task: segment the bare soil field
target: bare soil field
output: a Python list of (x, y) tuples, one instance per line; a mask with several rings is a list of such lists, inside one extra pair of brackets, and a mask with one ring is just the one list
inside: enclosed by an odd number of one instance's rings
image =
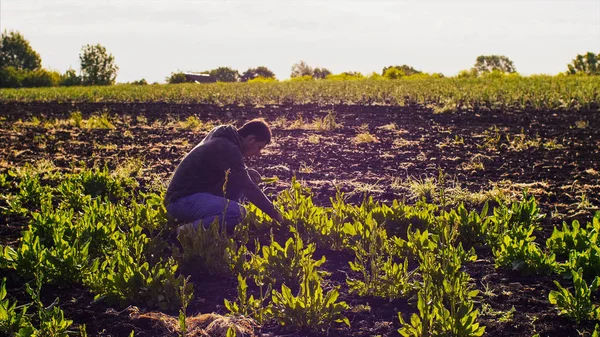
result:
[[(271, 195), (288, 188), (293, 176), (312, 189), (315, 203), (326, 205), (339, 188), (352, 202), (359, 203), (367, 194), (382, 202), (390, 202), (394, 199), (414, 201), (421, 197), (434, 198), (436, 193), (419, 192), (418, 186), (439, 183), (440, 170), (446, 175), (446, 188), (468, 204), (472, 195), (491, 193), (517, 199), (525, 189), (535, 197), (546, 216), (542, 222), (541, 241), (549, 237), (554, 226), (577, 219), (585, 223), (600, 208), (600, 115), (596, 112), (567, 114), (550, 111), (485, 111), (455, 114), (436, 114), (424, 107), (286, 105), (257, 107), (147, 103), (84, 103), (75, 105), (58, 103), (5, 103), (0, 106), (0, 171), (45, 159), (50, 160), (61, 169), (70, 170), (74, 163), (82, 162), (89, 166), (103, 164), (112, 167), (129, 158), (141, 158), (145, 165), (142, 183), (147, 186), (165, 183), (183, 156), (202, 139), (212, 125), (230, 123), (239, 126), (251, 118), (263, 118), (272, 125), (274, 140), (259, 157), (246, 163), (266, 177), (278, 176), (277, 184), (266, 186), (266, 192)], [(493, 310), (482, 314), (480, 323), (486, 327), (485, 336), (579, 336), (577, 329), (593, 329), (591, 322), (578, 326), (557, 314), (557, 309), (548, 302), (548, 293), (555, 288), (552, 277), (528, 277), (495, 268), (491, 250), (480, 249), (476, 261), (465, 266), (480, 291), (490, 287), (496, 295), (486, 300)], [(340, 298), (352, 306), (369, 305), (371, 310), (345, 313), (353, 326), (328, 332), (337, 336), (395, 336), (399, 327), (397, 312), (407, 313), (411, 310), (406, 301), (388, 301), (349, 294), (344, 275), (352, 272), (348, 266), (352, 256), (337, 252), (317, 251), (328, 258), (323, 268), (331, 273), (327, 281), (340, 287)], [(154, 336), (168, 333), (148, 321), (132, 320), (127, 309), (92, 304), (93, 296), (82, 289), (46, 289), (49, 302), (58, 295), (67, 316), (78, 324), (86, 323), (89, 335), (108, 336), (124, 336), (134, 329), (137, 336)], [(195, 298), (188, 309), (190, 313), (225, 313), (223, 299), (236, 297), (236, 280), (191, 279), (195, 286)], [(15, 243), (26, 220), (0, 218), (0, 243)], [(71, 120), (73, 111), (80, 111), (84, 120), (105, 113), (113, 128), (86, 128), (74, 126)], [(266, 335), (281, 335), (277, 326), (264, 326), (260, 332)], [(17, 277), (10, 277), (9, 287), (25, 295)], [(200, 125), (189, 126), (189, 116), (196, 116)]]

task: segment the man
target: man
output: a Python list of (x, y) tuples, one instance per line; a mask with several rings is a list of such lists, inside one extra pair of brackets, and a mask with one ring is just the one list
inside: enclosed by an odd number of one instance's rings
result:
[(260, 174), (254, 170), (245, 168), (244, 158), (260, 155), (260, 151), (271, 141), (271, 130), (266, 122), (257, 119), (248, 122), (238, 129), (230, 125), (219, 126), (210, 131), (208, 135), (186, 155), (176, 169), (168, 187), (164, 201), (168, 213), (179, 221), (187, 224), (179, 227), (178, 232), (185, 227), (192, 227), (196, 230), (200, 224), (207, 227), (216, 219), (230, 231), (245, 218), (245, 208), (239, 203), (242, 195), (275, 220), (281, 222), (282, 216), (256, 184), (261, 180)]

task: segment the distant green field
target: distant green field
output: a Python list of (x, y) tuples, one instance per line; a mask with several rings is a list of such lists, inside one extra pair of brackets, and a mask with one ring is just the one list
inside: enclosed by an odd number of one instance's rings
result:
[(340, 104), (367, 105), (371, 104), (386, 105), (430, 104), (438, 112), (450, 112), (458, 110), (487, 109), (519, 110), (523, 109), (573, 111), (598, 109), (600, 101), (600, 77), (556, 76), (534, 76), (528, 77), (499, 75), (476, 78), (409, 78), (397, 80), (371, 80), (335, 81), (331, 80), (291, 81), (268, 83), (235, 83), (155, 85), (119, 85), (100, 87), (57, 87), (33, 89), (0, 89), (0, 102), (114, 102), (131, 103), (138, 102), (199, 103), (231, 105), (306, 104), (310, 103), (323, 105)]

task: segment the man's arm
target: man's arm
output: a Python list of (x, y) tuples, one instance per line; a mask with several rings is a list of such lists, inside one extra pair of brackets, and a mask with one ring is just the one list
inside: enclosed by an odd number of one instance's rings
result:
[(254, 170), (251, 169), (247, 170), (244, 164), (242, 154), (235, 150), (235, 153), (229, 154), (226, 167), (231, 170), (230, 171), (228, 179), (228, 184), (232, 184), (232, 186), (240, 186), (243, 195), (252, 203), (275, 220), (282, 222), (282, 215), (277, 211), (271, 202), (254, 182), (249, 173), (249, 170), (255, 171), (260, 180), (260, 174)]

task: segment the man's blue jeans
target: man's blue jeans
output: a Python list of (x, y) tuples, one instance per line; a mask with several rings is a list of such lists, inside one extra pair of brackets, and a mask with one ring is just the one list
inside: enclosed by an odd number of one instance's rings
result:
[(224, 225), (228, 232), (232, 233), (234, 229), (244, 218), (246, 214), (246, 210), (242, 205), (235, 201), (208, 193), (196, 193), (176, 200), (168, 204), (166, 208), (169, 214), (181, 222), (186, 223), (186, 227), (191, 226), (196, 230), (201, 223), (207, 229), (215, 219), (218, 219), (221, 229)]

